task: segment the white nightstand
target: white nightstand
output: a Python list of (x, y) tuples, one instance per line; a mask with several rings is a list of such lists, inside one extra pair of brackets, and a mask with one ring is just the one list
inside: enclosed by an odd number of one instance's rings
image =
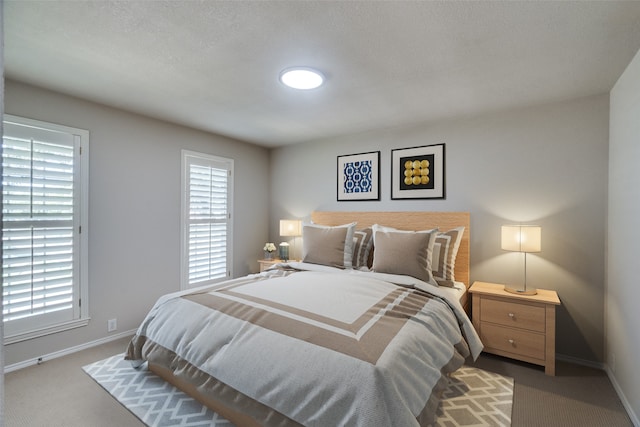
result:
[(539, 289), (537, 295), (519, 295), (504, 291), (504, 285), (484, 282), (474, 282), (469, 290), (472, 294), (472, 321), (484, 345), (484, 351), (490, 353), (544, 366), (546, 375), (555, 375), (555, 320), (556, 306), (561, 304), (556, 291)]

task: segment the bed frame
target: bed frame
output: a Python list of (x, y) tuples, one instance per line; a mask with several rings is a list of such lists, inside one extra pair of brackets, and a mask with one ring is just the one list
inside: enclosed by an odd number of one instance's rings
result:
[[(420, 230), (438, 228), (444, 231), (461, 226), (465, 227), (455, 266), (455, 274), (456, 280), (464, 283), (469, 288), (469, 234), (470, 218), (469, 213), (459, 212), (326, 212), (316, 211), (311, 214), (312, 221), (319, 224), (328, 225), (339, 225), (356, 221), (360, 229), (377, 223), (383, 225), (405, 230)], [(149, 363), (149, 369), (164, 380), (172, 384), (233, 423), (239, 427), (260, 427), (255, 419), (228, 405), (222, 400), (215, 399), (202, 393), (199, 388), (181, 381), (168, 369)], [(271, 424), (286, 427), (300, 426), (296, 422), (269, 408), (263, 407), (260, 419), (269, 419)], [(221, 395), (238, 392), (230, 389), (220, 389)], [(244, 396), (236, 396), (235, 402), (242, 401)], [(463, 307), (467, 309), (466, 292)]]

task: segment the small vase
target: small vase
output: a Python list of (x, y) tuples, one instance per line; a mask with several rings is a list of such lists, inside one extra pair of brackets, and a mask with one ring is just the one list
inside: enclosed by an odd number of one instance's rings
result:
[(285, 242), (284, 242), (279, 245), (279, 258), (284, 261), (288, 261), (289, 259), (289, 244)]
[(264, 259), (267, 260), (272, 260), (273, 258), (274, 253), (272, 252), (265, 251), (264, 254)]

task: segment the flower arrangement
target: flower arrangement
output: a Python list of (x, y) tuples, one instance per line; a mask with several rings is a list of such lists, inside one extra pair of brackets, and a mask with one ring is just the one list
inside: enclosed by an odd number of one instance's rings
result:
[(274, 243), (269, 242), (268, 244), (267, 242), (263, 248), (264, 252), (264, 258), (268, 260), (269, 260), (273, 259), (274, 255), (275, 250), (276, 252), (276, 247)]

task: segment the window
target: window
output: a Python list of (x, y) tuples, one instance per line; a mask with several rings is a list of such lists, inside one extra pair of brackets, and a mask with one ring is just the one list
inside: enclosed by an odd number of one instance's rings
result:
[(222, 280), (231, 277), (232, 261), (232, 221), (231, 214), (233, 187), (233, 160), (183, 150), (182, 155), (182, 269), (181, 288), (185, 289)]
[(13, 116), (5, 115), (2, 151), (2, 263), (3, 313), (6, 344), (36, 337), (88, 324), (87, 273), (87, 217), (88, 151), (89, 135), (88, 131)]

